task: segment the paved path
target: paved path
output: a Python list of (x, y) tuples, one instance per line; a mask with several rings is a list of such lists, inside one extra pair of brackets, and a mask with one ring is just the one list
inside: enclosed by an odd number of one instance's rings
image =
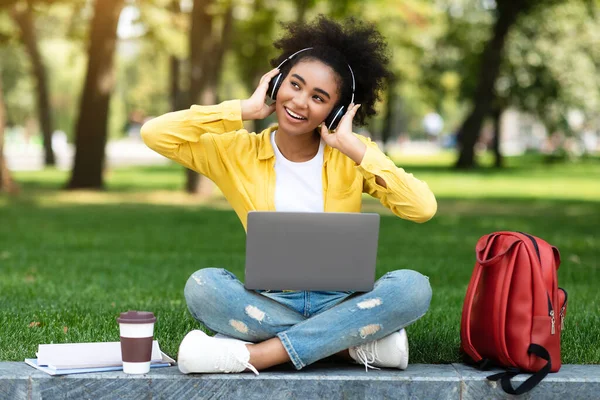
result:
[[(167, 159), (148, 148), (141, 140), (129, 139), (116, 140), (107, 143), (106, 150), (107, 166), (114, 167), (140, 165), (158, 165), (168, 163)], [(44, 168), (43, 159), (43, 149), (38, 145), (7, 145), (5, 152), (8, 167), (11, 171), (40, 170)], [(401, 147), (397, 145), (389, 146), (388, 150), (394, 154), (427, 155), (435, 154), (440, 151), (439, 147), (431, 142), (416, 142), (404, 143)], [(55, 152), (58, 168), (64, 170), (71, 169), (73, 160), (74, 150), (72, 145), (59, 146)]]
[[(226, 374), (182, 375), (176, 367), (154, 369), (147, 375), (127, 375), (121, 372), (94, 373), (52, 377), (21, 362), (0, 362), (0, 399), (118, 399), (241, 399), (245, 400), (292, 399), (362, 399), (506, 399), (510, 398), (550, 400), (600, 399), (600, 365), (564, 365), (559, 373), (550, 374), (540, 385), (527, 394), (518, 397), (505, 395), (497, 383), (484, 379), (495, 371), (480, 372), (463, 364), (432, 365), (413, 364), (405, 371), (387, 369), (366, 371), (359, 366), (324, 363), (319, 363), (297, 372), (290, 367), (266, 371), (257, 376), (251, 373)], [(526, 379), (528, 374), (513, 379), (517, 385)]]
[[(169, 160), (146, 147), (142, 141), (125, 139), (118, 141), (112, 141), (107, 144), (106, 149), (106, 162), (108, 167), (115, 167), (135, 165), (157, 165), (169, 163)], [(38, 146), (14, 146), (7, 148), (5, 153), (8, 167), (11, 171), (40, 170), (44, 168), (43, 159), (43, 150)], [(74, 152), (72, 144), (65, 147), (61, 148), (55, 152), (58, 168), (64, 170), (68, 170), (72, 167)]]

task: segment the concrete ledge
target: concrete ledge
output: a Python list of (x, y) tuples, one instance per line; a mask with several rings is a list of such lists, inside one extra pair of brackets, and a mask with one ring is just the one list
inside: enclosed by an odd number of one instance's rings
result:
[[(405, 371), (387, 369), (365, 371), (359, 366), (326, 363), (314, 365), (300, 371), (285, 367), (262, 372), (257, 378), (253, 373), (229, 374), (183, 375), (175, 367), (154, 369), (147, 375), (133, 376), (118, 372), (83, 374), (53, 377), (36, 370), (21, 362), (0, 362), (0, 399), (122, 399), (245, 399), (396, 399), (405, 398), (428, 399), (504, 399), (514, 397), (506, 395), (497, 383), (484, 379), (495, 370), (483, 372), (461, 364), (439, 365), (413, 364)], [(559, 373), (551, 374), (537, 387), (527, 394), (519, 397), (525, 399), (589, 399), (598, 398), (600, 391), (600, 365), (564, 365)], [(528, 374), (513, 379), (515, 386), (526, 379)]]

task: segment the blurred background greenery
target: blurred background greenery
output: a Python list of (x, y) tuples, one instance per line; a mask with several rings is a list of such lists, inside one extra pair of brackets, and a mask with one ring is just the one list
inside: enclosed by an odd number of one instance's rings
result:
[[(365, 197), (364, 209), (383, 214), (377, 276), (396, 268), (413, 268), (429, 276), (435, 292), (430, 312), (409, 329), (412, 362), (457, 362), (461, 305), (473, 264), (474, 245), (480, 236), (496, 230), (523, 230), (548, 240), (562, 251), (560, 281), (570, 292), (564, 341), (564, 363), (600, 363), (600, 296), (595, 287), (598, 281), (600, 202), (600, 1), (596, 0), (72, 0), (0, 0), (0, 360), (20, 360), (33, 355), (39, 343), (118, 340), (114, 317), (127, 308), (151, 309), (161, 316), (157, 337), (172, 356), (185, 333), (198, 326), (186, 310), (181, 290), (189, 274), (202, 267), (221, 266), (243, 276), (243, 227), (213, 184), (151, 152), (139, 139), (139, 128), (147, 119), (172, 110), (249, 96), (277, 53), (271, 43), (282, 31), (280, 22), (309, 21), (320, 13), (339, 20), (351, 15), (375, 23), (389, 42), (394, 77), (381, 97), (378, 115), (357, 132), (373, 137), (397, 164), (428, 183), (438, 199), (439, 211), (432, 221), (420, 226), (393, 218), (377, 202)], [(275, 121), (246, 121), (249, 130), (260, 130)]]
[[(309, 21), (320, 12), (338, 20), (351, 15), (375, 23), (388, 40), (395, 76), (382, 96), (378, 115), (361, 131), (393, 149), (418, 140), (429, 144), (429, 148), (457, 148), (456, 167), (471, 168), (478, 165), (477, 152), (488, 150), (495, 154), (497, 167), (502, 165), (502, 157), (532, 151), (546, 153), (550, 159), (573, 159), (598, 153), (600, 122), (600, 32), (598, 0), (526, 0), (517, 2), (489, 0), (286, 0), (3, 0), (0, 6), (0, 64), (4, 108), (5, 146), (9, 165), (21, 169), (16, 159), (24, 147), (43, 147), (45, 165), (57, 164), (56, 158), (66, 158), (61, 167), (73, 169), (66, 186), (73, 188), (103, 188), (106, 141), (136, 137), (140, 125), (150, 117), (194, 104), (213, 104), (228, 99), (249, 97), (261, 75), (270, 69), (268, 60), (277, 54), (271, 43), (282, 32), (280, 22)], [(186, 188), (189, 192), (199, 191), (198, 177), (188, 173)], [(249, 129), (260, 130), (273, 122), (272, 118), (247, 123)]]

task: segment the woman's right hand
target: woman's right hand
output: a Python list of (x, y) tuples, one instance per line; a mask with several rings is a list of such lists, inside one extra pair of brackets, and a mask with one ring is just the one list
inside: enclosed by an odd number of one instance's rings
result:
[(270, 105), (265, 104), (265, 96), (266, 96), (270, 80), (279, 73), (279, 69), (275, 68), (262, 76), (258, 85), (255, 91), (249, 99), (243, 100), (241, 101), (242, 115), (242, 120), (248, 120), (263, 119), (265, 118), (275, 111), (275, 103), (269, 106)]

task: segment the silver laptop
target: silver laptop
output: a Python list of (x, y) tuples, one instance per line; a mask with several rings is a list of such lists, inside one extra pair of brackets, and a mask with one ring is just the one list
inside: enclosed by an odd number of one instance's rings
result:
[(252, 211), (248, 213), (247, 228), (245, 276), (245, 288), (254, 290), (369, 291), (374, 287), (380, 215), (373, 213), (286, 212)]

